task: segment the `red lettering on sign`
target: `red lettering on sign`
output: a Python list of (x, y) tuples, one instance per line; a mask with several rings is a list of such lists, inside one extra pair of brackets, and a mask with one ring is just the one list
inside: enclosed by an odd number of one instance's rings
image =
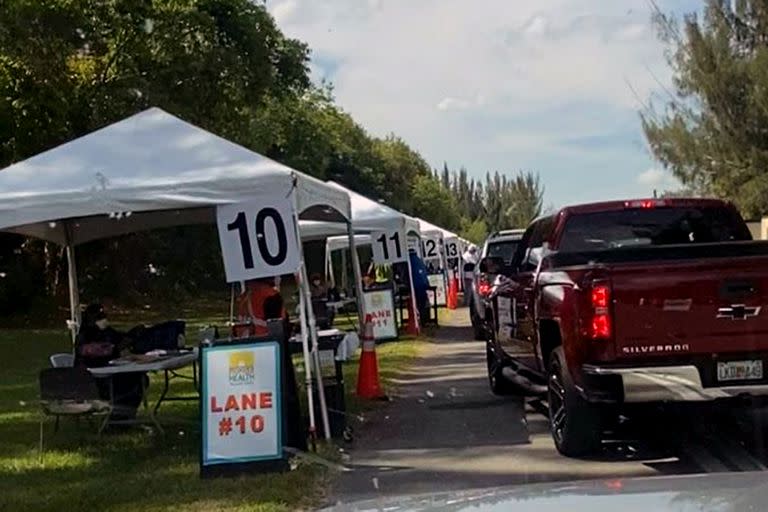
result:
[(255, 409), (257, 408), (257, 397), (256, 393), (252, 393), (248, 394), (242, 394), (242, 410)]
[(240, 408), (238, 403), (237, 400), (234, 395), (229, 395), (226, 402), (225, 408), (225, 412), (232, 410), (239, 410)]
[(222, 412), (223, 409), (217, 404), (216, 397), (212, 395), (211, 400), (211, 412)]
[(267, 409), (272, 408), (272, 392), (262, 392), (259, 396), (259, 407), (263, 409)]
[(251, 428), (254, 433), (259, 433), (263, 431), (264, 427), (264, 418), (259, 415), (254, 415), (251, 419)]

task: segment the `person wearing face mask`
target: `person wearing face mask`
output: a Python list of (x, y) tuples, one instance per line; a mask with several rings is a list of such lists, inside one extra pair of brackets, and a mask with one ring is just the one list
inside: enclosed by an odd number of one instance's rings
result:
[(316, 273), (311, 276), (310, 283), (311, 299), (327, 299), (328, 295), (328, 289), (320, 275)]
[[(111, 360), (119, 357), (129, 352), (132, 340), (129, 336), (111, 327), (107, 318), (104, 308), (101, 304), (90, 304), (83, 314), (83, 320), (76, 341), (75, 365), (90, 368), (107, 366)], [(145, 373), (122, 373), (111, 376), (113, 396), (110, 396), (110, 385), (107, 379), (96, 379), (100, 394), (102, 399), (108, 400), (112, 398), (114, 408), (113, 419), (129, 419), (135, 417), (136, 411), (142, 401), (144, 393), (148, 385), (148, 379)]]

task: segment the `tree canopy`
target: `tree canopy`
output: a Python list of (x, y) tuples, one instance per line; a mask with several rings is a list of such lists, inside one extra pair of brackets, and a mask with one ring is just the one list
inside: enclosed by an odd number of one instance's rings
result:
[(667, 91), (662, 107), (650, 105), (642, 113), (643, 128), (654, 155), (693, 193), (704, 193), (733, 200), (747, 217), (756, 217), (768, 212), (768, 139), (765, 135), (768, 124), (768, 6), (764, 1), (745, 0), (707, 0), (702, 15), (688, 14), (680, 21), (658, 11), (655, 19), (660, 37), (668, 45), (667, 58), (673, 72), (673, 88)]

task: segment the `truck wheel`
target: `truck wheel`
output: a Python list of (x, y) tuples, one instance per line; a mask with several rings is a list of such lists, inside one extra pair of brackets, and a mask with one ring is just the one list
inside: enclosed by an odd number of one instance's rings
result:
[(566, 363), (562, 346), (557, 348), (551, 353), (548, 383), (548, 403), (551, 433), (557, 450), (565, 456), (574, 457), (587, 455), (595, 452), (599, 448), (602, 430), (599, 412), (594, 405), (584, 400), (575, 388)]
[(489, 386), (493, 394), (500, 396), (505, 396), (515, 394), (515, 389), (512, 383), (505, 379), (502, 374), (502, 364), (488, 346), (486, 349)]
[(477, 317), (473, 311), (470, 313), (474, 339), (479, 341), (486, 340), (484, 329), (482, 328), (481, 321)]

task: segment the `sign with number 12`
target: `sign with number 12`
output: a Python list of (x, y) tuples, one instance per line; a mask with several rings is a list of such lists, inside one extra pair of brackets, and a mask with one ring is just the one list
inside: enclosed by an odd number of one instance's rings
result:
[(235, 282), (292, 273), (298, 269), (300, 262), (298, 241), (295, 228), (293, 206), (290, 198), (269, 196), (235, 204), (224, 205), (217, 207), (217, 223), (227, 282)]

